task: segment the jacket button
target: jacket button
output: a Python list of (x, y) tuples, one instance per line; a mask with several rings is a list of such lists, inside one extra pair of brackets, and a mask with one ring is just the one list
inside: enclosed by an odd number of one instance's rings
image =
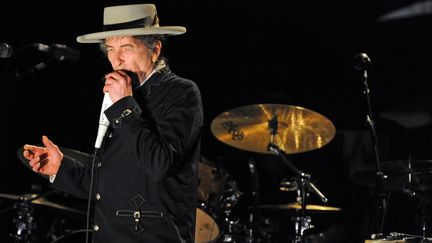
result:
[(101, 196), (99, 193), (95, 193), (97, 194), (95, 196), (97, 200), (100, 200)]
[(99, 230), (99, 226), (98, 225), (94, 225), (93, 228), (94, 231), (98, 231)]

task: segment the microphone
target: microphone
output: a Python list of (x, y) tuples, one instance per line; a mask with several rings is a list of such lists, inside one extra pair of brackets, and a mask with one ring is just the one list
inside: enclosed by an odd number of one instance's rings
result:
[(37, 50), (42, 52), (46, 52), (50, 55), (55, 59), (61, 61), (67, 60), (74, 61), (78, 60), (80, 56), (80, 51), (76, 49), (67, 46), (63, 44), (55, 44), (47, 45), (40, 43), (35, 43), (34, 46)]
[(8, 58), (12, 56), (13, 50), (12, 46), (9, 45), (5, 43), (0, 43), (0, 58)]
[[(68, 47), (63, 44), (57, 44), (47, 45), (40, 43), (34, 43), (27, 45), (19, 51), (26, 50), (29, 48), (36, 48), (37, 51), (46, 52), (51, 57), (55, 60), (63, 61), (68, 60), (74, 61), (79, 59), (80, 53), (78, 50)], [(44, 61), (26, 70), (22, 71), (15, 71), (15, 77), (19, 78), (23, 78), (26, 76), (31, 75), (47, 67), (51, 64), (52, 59), (47, 60), (49, 61)]]
[(105, 115), (104, 112), (107, 108), (111, 106), (113, 102), (112, 101), (110, 97), (108, 92), (105, 92), (102, 104), (100, 115), (98, 131), (96, 140), (95, 144), (95, 148), (98, 149), (101, 147), (103, 140), (104, 137), (107, 131), (109, 124), (110, 124), (108, 119)]
[(359, 53), (354, 56), (353, 66), (355, 70), (362, 71), (366, 70), (370, 65), (371, 67), (371, 61), (367, 54), (365, 53)]

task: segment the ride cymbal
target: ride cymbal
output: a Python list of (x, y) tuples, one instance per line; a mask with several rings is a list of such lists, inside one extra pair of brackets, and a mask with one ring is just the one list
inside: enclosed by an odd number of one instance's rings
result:
[[(261, 205), (257, 207), (261, 209), (280, 210), (293, 210), (291, 209), (297, 210), (301, 210), (301, 206), (303, 206), (299, 203), (296, 202), (287, 204), (267, 205)], [(307, 204), (306, 206), (306, 210), (311, 211), (341, 211), (341, 208), (328, 206), (316, 205), (311, 204)]]
[(27, 201), (33, 204), (46, 206), (57, 209), (80, 214), (85, 214), (85, 212), (72, 208), (68, 207), (49, 201), (43, 197), (37, 194), (29, 194), (17, 195), (0, 193), (0, 198), (10, 199), (16, 201)]
[(316, 112), (302, 107), (296, 106), (277, 104), (256, 104), (236, 108), (222, 113), (213, 120), (211, 124), (211, 130), (215, 137), (222, 142), (233, 147), (251, 152), (266, 153), (273, 153), (267, 149), (270, 142), (276, 145), (283, 151), (288, 154), (300, 153), (320, 148), (327, 144), (334, 138), (336, 130), (332, 122), (322, 115)]

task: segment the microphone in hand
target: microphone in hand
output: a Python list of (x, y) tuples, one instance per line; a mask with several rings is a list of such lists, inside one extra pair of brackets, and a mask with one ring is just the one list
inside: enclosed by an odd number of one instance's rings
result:
[(101, 147), (102, 143), (108, 128), (109, 124), (110, 124), (108, 118), (105, 116), (104, 111), (111, 106), (113, 102), (112, 101), (110, 97), (108, 92), (105, 92), (103, 100), (101, 109), (99, 122), (98, 131), (95, 144), (95, 148), (98, 149)]

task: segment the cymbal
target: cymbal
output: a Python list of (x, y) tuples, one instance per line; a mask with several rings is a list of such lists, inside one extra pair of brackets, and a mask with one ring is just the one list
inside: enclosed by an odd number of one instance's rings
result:
[[(64, 158), (68, 159), (62, 162), (73, 161), (77, 163), (78, 163), (83, 166), (87, 166), (91, 164), (92, 158), (90, 154), (69, 148), (61, 147), (59, 146), (60, 149), (64, 155)], [(31, 170), (32, 170), (31, 166), (29, 164), (28, 160), (24, 158), (23, 154), (24, 148), (23, 150), (23, 146), (20, 146), (17, 151), (17, 155), (20, 160), (25, 166)], [(38, 173), (37, 174), (49, 180), (49, 176)]]
[(37, 194), (29, 194), (17, 195), (0, 193), (0, 198), (10, 199), (16, 201), (22, 200), (23, 201), (28, 201), (32, 203), (33, 204), (47, 206), (51, 208), (68, 211), (68, 212), (72, 212), (80, 214), (85, 214), (85, 212), (72, 208), (68, 207), (49, 201), (43, 197), (39, 197), (39, 195)]
[(273, 153), (267, 149), (271, 139), (271, 123), (277, 124), (277, 134), (274, 136), (273, 143), (286, 153), (291, 154), (309, 151), (320, 148), (328, 143), (334, 138), (336, 129), (332, 122), (322, 115), (316, 112), (302, 107), (279, 104), (254, 104), (235, 108), (220, 114), (211, 122), (211, 130), (213, 134), (217, 139), (226, 144), (242, 150), (260, 153)]
[[(380, 163), (381, 171), (385, 174), (384, 185), (384, 189), (390, 191), (405, 191), (410, 189), (416, 192), (423, 192), (432, 190), (432, 160), (417, 159), (403, 160), (384, 161)], [(375, 188), (376, 173), (377, 169), (375, 164), (368, 164), (358, 169), (353, 175), (353, 180), (360, 185), (371, 188)]]
[[(301, 206), (303, 206), (299, 203), (296, 202), (287, 204), (267, 205), (261, 205), (257, 207), (261, 209), (281, 210), (290, 210), (294, 209), (297, 210), (301, 210)], [(311, 204), (307, 204), (306, 206), (306, 210), (311, 211), (341, 211), (341, 208), (328, 206), (316, 205)]]

